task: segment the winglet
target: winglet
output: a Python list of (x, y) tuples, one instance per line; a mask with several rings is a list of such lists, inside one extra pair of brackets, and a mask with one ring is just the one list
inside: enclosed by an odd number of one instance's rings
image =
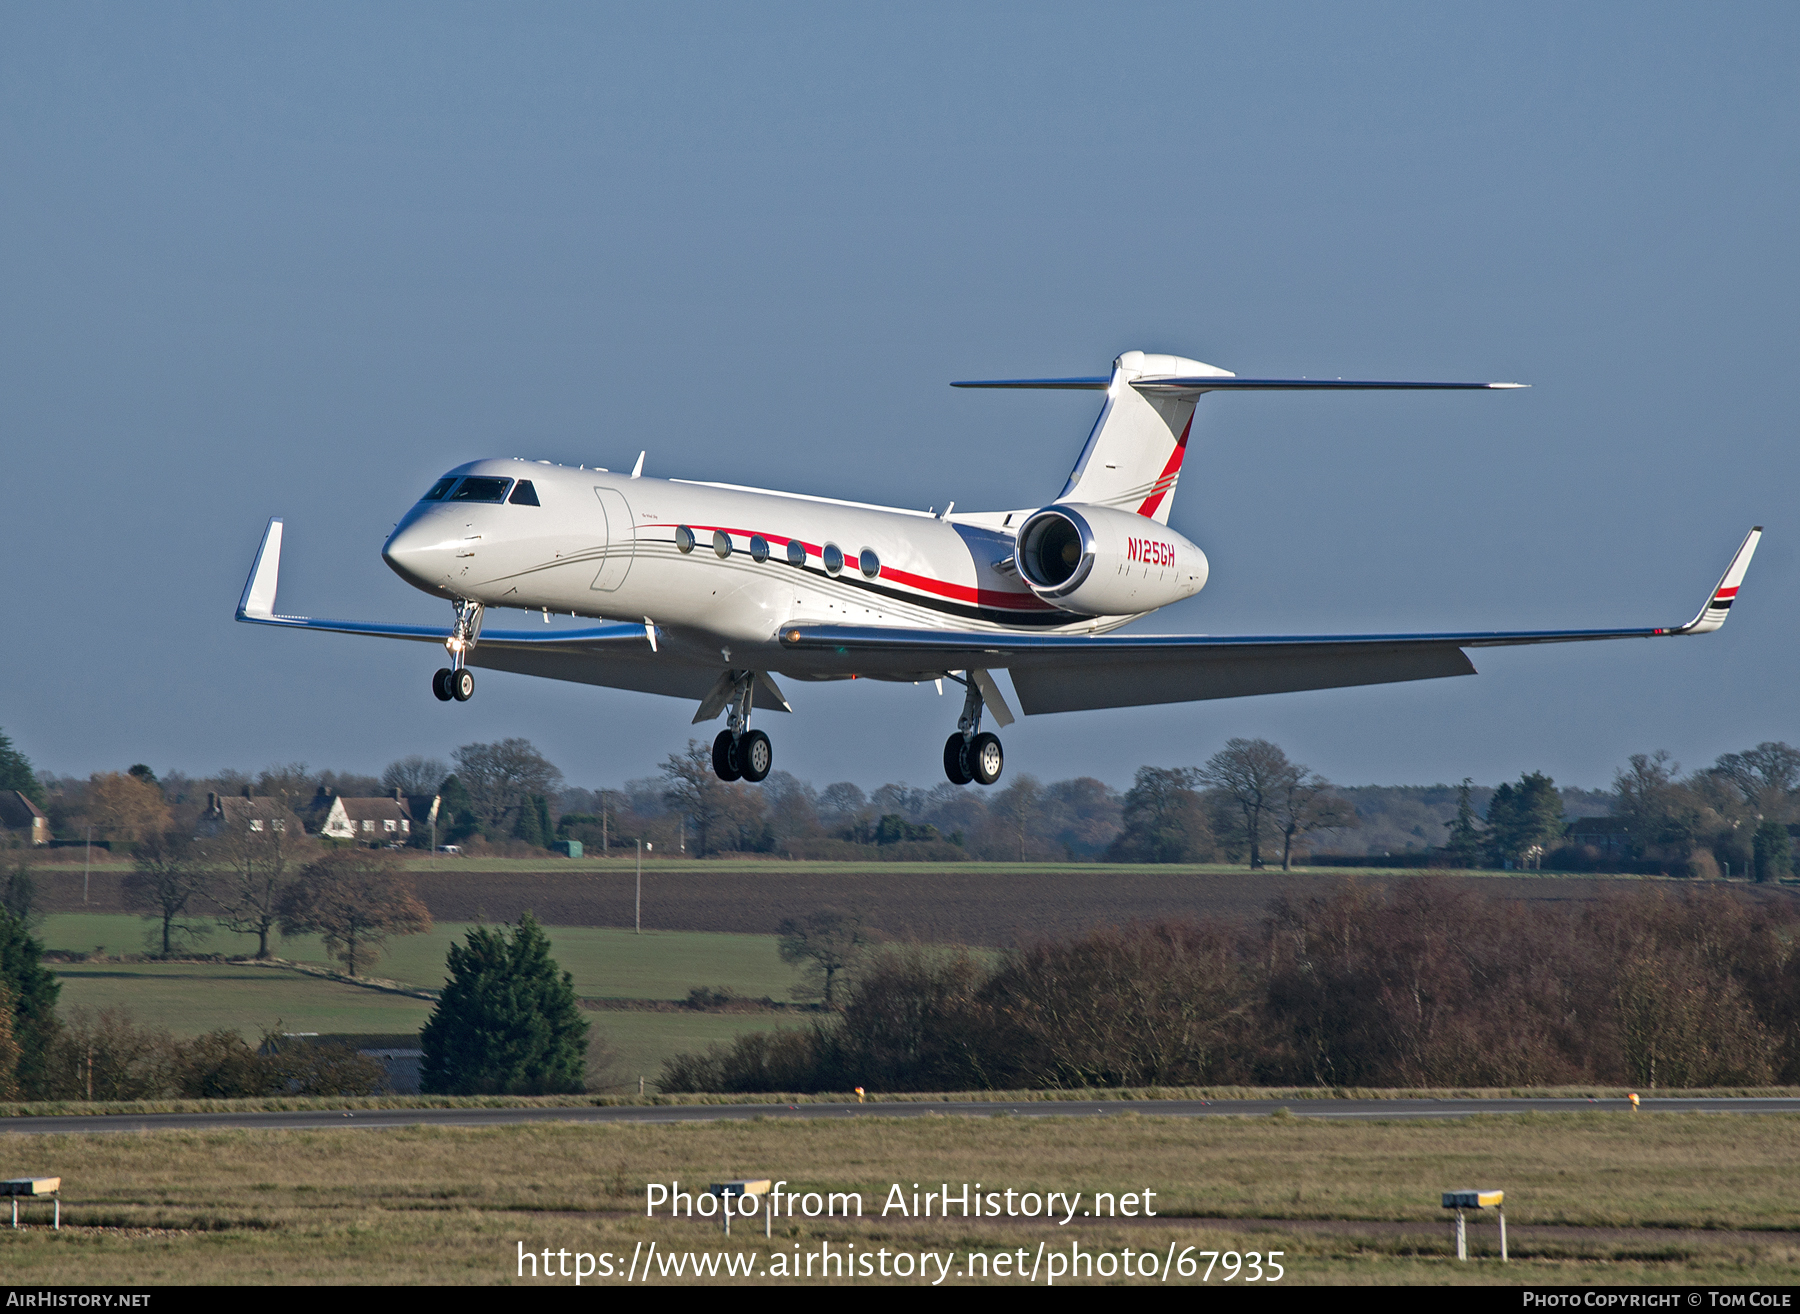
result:
[(277, 589), (282, 541), (283, 520), (271, 517), (256, 556), (236, 613), (238, 620), (272, 620)]
[(1755, 526), (1749, 533), (1737, 551), (1719, 583), (1694, 619), (1684, 626), (1660, 633), (1683, 635), (1712, 632), (1721, 628), (1735, 599), (1763, 531), (1763, 526)]

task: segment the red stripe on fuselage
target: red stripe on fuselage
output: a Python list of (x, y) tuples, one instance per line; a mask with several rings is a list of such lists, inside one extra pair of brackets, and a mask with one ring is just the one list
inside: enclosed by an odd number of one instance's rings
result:
[[(1029, 592), (1020, 593), (966, 586), (906, 572), (884, 564), (879, 569), (878, 578), (934, 595), (983, 607), (1029, 611), (1052, 611), (1057, 609)], [(800, 543), (811, 557), (822, 557), (822, 546), (767, 533), (761, 535), (773, 545), (785, 546), (791, 541)], [(690, 529), (710, 533), (716, 530), (747, 538), (754, 532), (727, 526), (690, 525)], [(846, 568), (854, 559), (846, 554)], [(673, 524), (646, 526), (674, 528)]]
[(1153, 515), (1171, 487), (1183, 462), (1193, 418), (1191, 414), (1172, 454), (1158, 478), (1151, 494), (1139, 508), (1138, 514), (1148, 517)]

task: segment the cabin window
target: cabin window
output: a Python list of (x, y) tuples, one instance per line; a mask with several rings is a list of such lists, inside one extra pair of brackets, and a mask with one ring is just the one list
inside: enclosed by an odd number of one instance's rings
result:
[(679, 552), (683, 554), (691, 553), (695, 546), (695, 537), (692, 529), (684, 525), (679, 525), (675, 531), (675, 544)]
[(390, 819), (384, 820), (383, 827), (385, 832), (395, 832), (397, 829), (397, 821)]
[(540, 503), (533, 484), (531, 480), (519, 480), (507, 502), (517, 505), (539, 506)]
[(770, 549), (768, 541), (762, 535), (752, 535), (749, 541), (750, 553), (754, 561), (760, 564), (767, 561), (770, 555)]
[(461, 502), (503, 503), (512, 480), (501, 478), (468, 477), (461, 480), (448, 500)]
[(712, 544), (715, 555), (722, 559), (729, 558), (732, 552), (732, 541), (729, 535), (721, 530), (714, 530), (712, 537)]
[(878, 556), (873, 550), (865, 548), (860, 554), (858, 561), (860, 571), (867, 578), (874, 579), (879, 575), (880, 567)]
[(362, 829), (365, 833), (372, 832), (374, 828), (373, 820), (369, 819), (362, 820)]
[(806, 549), (800, 541), (789, 539), (786, 550), (786, 556), (789, 563), (794, 566), (804, 566), (806, 559)]
[(250, 822), (250, 830), (253, 832), (261, 832), (263, 829), (263, 822), (259, 819), (252, 819)]
[(436, 482), (421, 500), (426, 501), (435, 501), (443, 499), (457, 480), (453, 477), (445, 477)]
[(844, 557), (840, 548), (832, 542), (823, 545), (821, 555), (824, 566), (828, 574), (835, 576), (841, 572), (844, 562)]

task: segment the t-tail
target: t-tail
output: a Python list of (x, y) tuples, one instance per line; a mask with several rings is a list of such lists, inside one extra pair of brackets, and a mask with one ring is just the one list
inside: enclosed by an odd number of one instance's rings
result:
[(1228, 371), (1188, 358), (1133, 350), (1116, 358), (1111, 376), (964, 381), (952, 385), (959, 387), (1105, 391), (1106, 399), (1087, 441), (1056, 502), (1110, 506), (1168, 524), (1174, 494), (1188, 449), (1193, 417), (1199, 397), (1207, 391), (1262, 391), (1464, 389), (1507, 389), (1527, 386), (1513, 383), (1403, 382), (1326, 379), (1240, 378)]

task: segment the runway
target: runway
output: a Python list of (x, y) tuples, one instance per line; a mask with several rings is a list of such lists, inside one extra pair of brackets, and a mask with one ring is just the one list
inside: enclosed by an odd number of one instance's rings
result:
[[(908, 1102), (849, 1104), (750, 1104), (418, 1109), (399, 1108), (289, 1112), (150, 1113), (117, 1115), (21, 1117), (0, 1120), (0, 1133), (29, 1135), (211, 1130), (285, 1130), (427, 1126), (478, 1128), (541, 1122), (657, 1124), (758, 1119), (914, 1118), (927, 1116), (1096, 1118), (1135, 1114), (1148, 1117), (1267, 1117), (1283, 1106), (1296, 1118), (1375, 1121), (1445, 1119), (1500, 1114), (1602, 1112), (1630, 1115), (1630, 1105), (1623, 1099), (1319, 1099), (980, 1102)], [(1644, 1098), (1640, 1115), (1678, 1113), (1733, 1115), (1800, 1113), (1800, 1098)]]

